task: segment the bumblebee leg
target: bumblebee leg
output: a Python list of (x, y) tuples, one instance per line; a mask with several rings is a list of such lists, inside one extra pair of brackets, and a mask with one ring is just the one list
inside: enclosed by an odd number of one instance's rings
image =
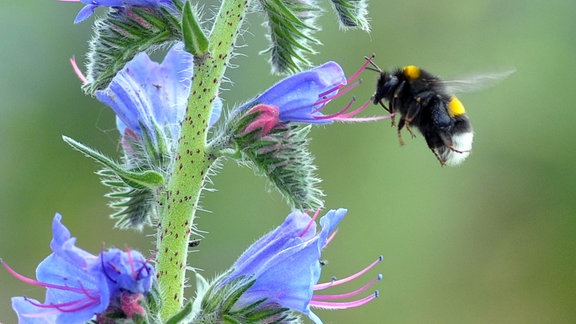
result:
[(405, 118), (405, 125), (407, 130), (413, 139), (414, 138), (416, 137), (412, 130), (411, 131), (410, 123), (412, 119), (410, 118)]
[(414, 132), (411, 129), (410, 125), (413, 119), (417, 116), (421, 109), (421, 104), (419, 98), (415, 98), (416, 100), (415, 102), (411, 104), (404, 117), (407, 131), (408, 131), (413, 139), (415, 136)]
[[(402, 91), (406, 81), (402, 81), (398, 86), (395, 91), (390, 102), (390, 105), (391, 113), (396, 113), (397, 109), (395, 108), (399, 105), (398, 101), (400, 94), (401, 90)], [(395, 122), (394, 115), (391, 119), (391, 126), (395, 126)]]
[(430, 148), (432, 152), (435, 156), (441, 165), (441, 166), (445, 166), (445, 161), (441, 159), (441, 158), (438, 154), (436, 150), (432, 147), (430, 147)]
[(442, 134), (440, 136), (445, 146), (450, 150), (457, 153), (462, 154), (468, 152), (470, 152), (470, 150), (459, 150), (455, 148), (451, 137), (450, 135)]
[(402, 138), (401, 131), (402, 129), (405, 125), (405, 119), (402, 117), (399, 122), (398, 125), (397, 132), (400, 145), (404, 145), (405, 143), (403, 139)]
[(447, 145), (447, 146), (451, 151), (462, 154), (464, 153), (471, 152), (471, 150), (459, 150), (455, 148), (451, 145)]

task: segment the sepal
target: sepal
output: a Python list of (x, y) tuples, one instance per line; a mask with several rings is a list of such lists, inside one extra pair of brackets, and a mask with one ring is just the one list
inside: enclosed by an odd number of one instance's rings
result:
[(150, 291), (144, 294), (128, 294), (124, 292), (120, 293), (111, 303), (105, 312), (97, 315), (96, 319), (89, 322), (95, 324), (113, 324), (117, 323), (130, 324), (149, 324), (160, 323), (158, 314), (159, 312), (161, 301), (157, 285), (154, 285)]
[(173, 316), (164, 323), (167, 324), (176, 324), (183, 323), (185, 319), (185, 318), (189, 317), (192, 312), (193, 307), (192, 306), (192, 302), (188, 302), (184, 306), (182, 310)]
[(228, 273), (225, 273), (210, 284), (208, 288), (198, 293), (197, 298), (200, 302), (197, 311), (193, 313), (192, 319), (188, 323), (297, 323), (301, 323), (300, 319), (289, 309), (278, 305), (265, 304), (266, 299), (261, 299), (250, 304), (240, 306), (238, 302), (244, 293), (255, 283), (255, 279), (244, 277), (239, 277), (223, 284), (222, 281)]

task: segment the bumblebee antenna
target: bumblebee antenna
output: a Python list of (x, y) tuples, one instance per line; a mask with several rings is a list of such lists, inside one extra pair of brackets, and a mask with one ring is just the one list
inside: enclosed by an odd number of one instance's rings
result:
[(381, 68), (372, 61), (375, 57), (375, 54), (373, 54), (369, 57), (367, 56), (363, 57), (373, 66), (371, 67), (366, 67), (366, 69), (372, 71), (381, 73), (382, 72), (383, 72)]

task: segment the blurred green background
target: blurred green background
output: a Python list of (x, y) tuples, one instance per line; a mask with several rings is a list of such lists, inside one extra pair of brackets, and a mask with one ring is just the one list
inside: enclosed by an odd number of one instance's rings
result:
[[(387, 122), (314, 128), (312, 145), (329, 208), (345, 207), (350, 210), (340, 227), (340, 232), (322, 256), (330, 262), (324, 269), (322, 281), (355, 273), (379, 255), (385, 256), (377, 271), (385, 276), (377, 286), (382, 297), (362, 308), (344, 311), (316, 311), (328, 323), (576, 323), (576, 132), (573, 126), (576, 114), (572, 97), (576, 83), (576, 5), (576, 1), (371, 1), (372, 34), (356, 31), (340, 32), (330, 10), (318, 21), (324, 30), (317, 34), (324, 44), (312, 59), (316, 65), (334, 59), (351, 75), (362, 63), (365, 55), (376, 53), (376, 63), (386, 69), (414, 63), (445, 77), (515, 68), (518, 72), (494, 87), (481, 92), (460, 95), (475, 128), (476, 137), (473, 155), (459, 168), (441, 168), (420, 135), (400, 148), (395, 132)], [(54, 213), (59, 211), (81, 247), (97, 254), (101, 245), (137, 248), (146, 252), (153, 250), (151, 232), (113, 231), (103, 187), (93, 173), (97, 165), (65, 146), (60, 137), (65, 134), (117, 157), (117, 138), (112, 111), (83, 94), (67, 59), (75, 54), (82, 63), (91, 31), (90, 22), (71, 24), (81, 4), (52, 1), (0, 1), (0, 152), (0, 256), (18, 272), (33, 277), (36, 265), (49, 254), (50, 224)], [(191, 263), (209, 277), (227, 269), (249, 244), (282, 221), (289, 209), (276, 192), (267, 193), (265, 180), (254, 176), (252, 171), (229, 162), (213, 180), (217, 192), (205, 192), (202, 205), (208, 212), (199, 212), (198, 227), (207, 232), (197, 252), (190, 254)], [(259, 52), (266, 47), (260, 17), (251, 15), (239, 45), (244, 45), (232, 62), (239, 66), (226, 74), (235, 83), (226, 85), (222, 95), (229, 107), (245, 100), (279, 79), (270, 75)], [(9, 297), (19, 295), (42, 298), (44, 290), (21, 283), (0, 268), (0, 323), (15, 323)], [(377, 74), (365, 71), (362, 84), (353, 92), (362, 102), (371, 96)], [(369, 280), (368, 276), (345, 287), (349, 292)], [(346, 103), (347, 98), (330, 105), (335, 112)], [(383, 113), (378, 107), (372, 107), (369, 114)]]

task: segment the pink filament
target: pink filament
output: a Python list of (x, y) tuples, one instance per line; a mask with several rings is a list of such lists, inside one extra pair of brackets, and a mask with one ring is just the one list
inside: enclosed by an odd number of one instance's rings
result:
[(318, 216), (320, 212), (320, 208), (319, 207), (311, 219), (307, 226), (298, 236), (301, 237), (308, 231), (313, 223), (314, 223)]
[(346, 309), (350, 308), (354, 308), (362, 306), (371, 301), (379, 296), (379, 292), (377, 290), (376, 292), (359, 300), (347, 302), (325, 302), (312, 300), (309, 304), (312, 307), (330, 310)]
[[(4, 262), (1, 259), (0, 262), (9, 272), (12, 275), (19, 280), (28, 284), (44, 287), (74, 292), (77, 293), (85, 294), (86, 291), (84, 287), (78, 288), (53, 284), (40, 282), (36, 280), (26, 277), (16, 272)], [(87, 295), (88, 297), (92, 298), (91, 296)]]
[[(74, 55), (70, 60), (70, 62), (72, 66), (75, 73), (82, 82), (83, 84), (87, 84), (88, 82), (87, 78), (84, 75), (80, 69), (77, 64)], [(75, 2), (74, 0), (61, 0), (59, 1), (64, 1)]]
[(381, 256), (365, 268), (357, 273), (343, 279), (338, 280), (334, 280), (330, 282), (321, 284), (316, 284), (314, 287), (314, 291), (322, 290), (331, 287), (340, 285), (350, 281), (361, 276), (368, 271), (378, 263), (382, 261), (383, 257)]
[(378, 281), (382, 279), (382, 275), (378, 275), (378, 276), (365, 285), (358, 289), (354, 291), (347, 293), (343, 294), (325, 295), (314, 295), (312, 299), (313, 300), (317, 301), (324, 300), (332, 300), (349, 298), (358, 295), (372, 286)]

